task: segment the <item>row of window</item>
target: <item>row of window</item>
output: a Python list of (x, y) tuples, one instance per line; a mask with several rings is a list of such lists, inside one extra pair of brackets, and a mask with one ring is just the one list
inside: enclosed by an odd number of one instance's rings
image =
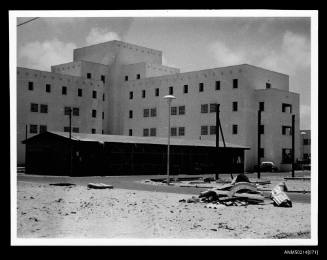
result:
[(39, 129), (39, 133), (42, 133), (47, 131), (47, 126), (45, 125), (39, 125), (39, 126), (34, 124), (30, 124), (29, 127), (29, 132), (33, 134), (37, 134), (38, 132), (38, 127)]
[[(28, 82), (28, 90), (33, 91), (34, 89), (34, 83), (32, 82)], [(46, 84), (45, 92), (50, 93), (51, 91), (51, 86), (50, 84)], [(67, 88), (66, 86), (62, 86), (62, 95), (67, 95)], [(78, 87), (78, 91), (77, 95), (80, 97), (84, 96), (83, 95), (83, 90), (79, 88)], [(92, 93), (92, 98), (96, 99), (97, 97), (97, 91), (93, 90)], [(102, 96), (103, 102), (105, 99), (105, 94), (103, 94), (103, 98)]]
[(143, 117), (155, 117), (157, 116), (157, 112), (156, 108), (153, 108), (149, 109), (144, 109), (143, 112)]
[[(141, 78), (140, 74), (137, 74), (136, 77), (136, 79), (140, 79)], [(129, 78), (126, 74), (124, 79), (126, 80), (124, 81), (127, 81), (129, 80)]]
[[(100, 79), (104, 84), (105, 82), (105, 75), (101, 75), (100, 78)], [(86, 75), (87, 79), (91, 79), (92, 77), (92, 73), (87, 73)]]
[(40, 107), (39, 104), (33, 103), (32, 102), (30, 108), (31, 112), (39, 112), (40, 110), (40, 113), (48, 113), (48, 105), (44, 104), (40, 104)]
[[(201, 135), (215, 135), (216, 133), (216, 127), (215, 125), (207, 126), (209, 125), (204, 125), (202, 126), (201, 127)], [(232, 134), (236, 135), (237, 133), (238, 135), (238, 125), (234, 124), (232, 126)], [(210, 129), (210, 133), (209, 131)]]

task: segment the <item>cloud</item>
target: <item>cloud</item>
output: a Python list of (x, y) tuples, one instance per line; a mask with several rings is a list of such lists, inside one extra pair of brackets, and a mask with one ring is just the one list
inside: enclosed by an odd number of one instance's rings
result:
[(73, 49), (77, 48), (75, 44), (71, 42), (67, 43), (60, 41), (57, 39), (42, 42), (36, 41), (27, 43), (20, 48), (18, 52), (19, 66), (42, 70), (50, 70), (51, 65), (55, 65), (72, 61), (73, 53)]
[(178, 68), (178, 66), (168, 61), (168, 60), (165, 55), (162, 55), (162, 65), (165, 66), (169, 67)]
[(242, 63), (246, 63), (247, 58), (246, 57), (245, 58), (246, 54), (243, 50), (233, 50), (228, 47), (225, 43), (218, 41), (217, 41), (212, 44), (209, 47), (210, 52), (213, 52), (215, 58), (219, 66), (225, 66), (236, 65)]
[(92, 28), (88, 35), (87, 34), (86, 41), (87, 45), (90, 45), (105, 42), (115, 40), (120, 40), (120, 39), (119, 35), (115, 32), (109, 31), (106, 29), (100, 28), (94, 27), (96, 28)]

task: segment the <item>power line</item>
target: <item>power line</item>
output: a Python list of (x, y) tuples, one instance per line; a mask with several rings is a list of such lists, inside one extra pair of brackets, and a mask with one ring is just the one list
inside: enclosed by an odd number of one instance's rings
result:
[(17, 27), (30, 22), (39, 18), (41, 17), (37, 17), (32, 19), (31, 19), (22, 23), (18, 24)]

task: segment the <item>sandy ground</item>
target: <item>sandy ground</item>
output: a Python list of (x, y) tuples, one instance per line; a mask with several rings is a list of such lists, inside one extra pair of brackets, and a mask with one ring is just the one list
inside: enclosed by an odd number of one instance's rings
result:
[(17, 187), (18, 192), (17, 211), (17, 237), (22, 238), (159, 238), (310, 238), (310, 204), (294, 203), (292, 208), (282, 208), (274, 207), (269, 200), (263, 205), (251, 205), (243, 207), (226, 207), (219, 209), (204, 208), (205, 204), (199, 203), (183, 203), (178, 200), (190, 198), (190, 195), (181, 194), (126, 190), (122, 189), (100, 190), (88, 189), (84, 186), (62, 187), (24, 182), (18, 182)]

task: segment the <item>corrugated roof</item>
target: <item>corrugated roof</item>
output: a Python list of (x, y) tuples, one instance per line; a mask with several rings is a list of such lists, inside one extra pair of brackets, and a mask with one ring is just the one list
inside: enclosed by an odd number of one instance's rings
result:
[[(135, 136), (113, 135), (92, 134), (80, 133), (72, 133), (72, 139), (75, 140), (90, 142), (97, 142), (106, 143), (104, 142), (113, 143), (131, 143), (167, 145), (167, 137), (164, 138), (160, 137), (141, 137)], [(174, 138), (170, 138), (170, 145), (181, 146), (196, 146), (215, 147), (216, 145), (215, 140), (204, 140), (190, 139)], [(234, 148), (251, 149), (246, 146), (231, 144), (232, 143), (226, 143), (226, 148)], [(69, 138), (69, 132), (49, 131), (47, 132), (64, 137)], [(223, 142), (220, 140), (219, 145), (220, 147), (224, 147)]]

